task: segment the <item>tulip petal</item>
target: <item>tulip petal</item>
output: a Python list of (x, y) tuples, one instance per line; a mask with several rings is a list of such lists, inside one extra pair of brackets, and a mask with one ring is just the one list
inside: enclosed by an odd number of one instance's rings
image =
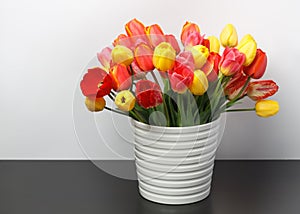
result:
[(277, 92), (279, 88), (277, 84), (274, 81), (270, 80), (262, 80), (258, 81), (255, 81), (250, 83), (247, 91), (247, 94), (253, 101), (265, 99), (273, 95)]

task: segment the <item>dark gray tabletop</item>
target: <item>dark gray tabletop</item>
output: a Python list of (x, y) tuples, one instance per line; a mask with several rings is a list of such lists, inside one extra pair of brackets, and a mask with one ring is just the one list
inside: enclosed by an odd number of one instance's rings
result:
[(170, 206), (153, 203), (141, 198), (138, 192), (137, 182), (117, 178), (107, 174), (96, 167), (89, 161), (0, 161), (0, 214), (7, 214), (132, 214), (202, 214), (284, 214), (289, 213), (300, 214), (300, 161), (217, 161), (214, 172), (211, 195), (202, 202), (181, 206)]

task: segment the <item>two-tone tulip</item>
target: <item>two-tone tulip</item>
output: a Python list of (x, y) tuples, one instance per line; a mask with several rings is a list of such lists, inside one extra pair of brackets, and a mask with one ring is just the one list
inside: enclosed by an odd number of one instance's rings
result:
[(238, 43), (238, 38), (237, 33), (235, 27), (231, 24), (227, 24), (221, 32), (220, 36), (220, 40), (223, 47), (235, 47)]
[(152, 108), (157, 106), (162, 103), (163, 103), (163, 99), (161, 90), (158, 84), (155, 83), (149, 80), (139, 80), (136, 84), (136, 92), (135, 90), (136, 95), (136, 99), (138, 104), (142, 107), (146, 109)]
[(109, 71), (110, 66), (111, 68), (112, 61), (112, 57), (111, 55), (112, 49), (108, 47), (107, 47), (100, 51), (102, 52), (98, 53), (97, 54), (97, 58), (98, 60), (106, 71)]
[(142, 22), (141, 22), (136, 19), (132, 19), (132, 20), (128, 22), (125, 26), (125, 28), (126, 32), (129, 37), (135, 36), (142, 35), (146, 33), (145, 31), (145, 27)]
[[(247, 91), (247, 90), (242, 91), (240, 97), (236, 97), (240, 94), (240, 92), (243, 88), (246, 83), (247, 85), (247, 81), (248, 77), (241, 72), (239, 72), (235, 74), (225, 87), (224, 90), (224, 92), (228, 99), (231, 100), (238, 98), (244, 97), (246, 95)], [(248, 86), (244, 87), (247, 88), (247, 87)]]
[(253, 37), (249, 34), (246, 34), (239, 43), (237, 47), (237, 48), (240, 52), (245, 54), (245, 61), (243, 65), (245, 66), (249, 66), (253, 61), (256, 55), (257, 48), (257, 44)]
[(153, 56), (153, 64), (159, 71), (163, 71), (164, 72), (169, 70), (173, 68), (175, 63), (176, 53), (175, 49), (173, 48), (171, 44), (166, 42), (162, 42), (155, 48)]
[(133, 53), (130, 49), (124, 46), (118, 45), (114, 47), (111, 53), (112, 57), (112, 62), (116, 64), (123, 64), (127, 66), (131, 64), (134, 58)]
[(273, 95), (277, 92), (279, 88), (278, 86), (274, 81), (270, 80), (260, 80), (258, 81), (254, 81), (250, 83), (247, 91), (247, 95), (253, 100), (255, 101), (258, 100), (265, 99)]
[(195, 46), (191, 47), (186, 47), (186, 50), (191, 52), (193, 56), (195, 65), (196, 70), (197, 69), (201, 69), (199, 68), (203, 67), (206, 62), (209, 55), (209, 51), (208, 48), (202, 45), (197, 45)]
[(221, 58), (221, 57), (218, 53), (214, 52), (210, 52), (209, 57), (208, 55), (207, 61), (201, 69), (206, 75), (209, 82), (213, 82), (214, 81), (218, 78), (219, 70), (219, 65)]
[(103, 110), (106, 104), (105, 98), (101, 97), (95, 99), (91, 99), (87, 97), (86, 96), (85, 103), (85, 104), (88, 110), (92, 112), (98, 112)]
[(154, 69), (153, 60), (153, 50), (147, 45), (143, 43), (140, 43), (135, 49), (134, 53), (135, 59), (137, 63), (141, 70), (146, 71), (150, 71)]
[(271, 100), (260, 100), (258, 101), (257, 101), (255, 106), (256, 114), (261, 117), (269, 117), (274, 115), (278, 113), (279, 109), (280, 109), (279, 104), (277, 101)]
[(217, 37), (213, 36), (210, 36), (207, 38), (209, 42), (209, 48), (210, 52), (212, 52), (219, 53), (220, 47), (220, 43)]
[(112, 79), (113, 84), (113, 88), (115, 91), (119, 91), (129, 89), (132, 83), (132, 81), (131, 76), (127, 68), (128, 67), (123, 64), (117, 64), (110, 69), (110, 75)]
[(251, 77), (255, 79), (259, 79), (264, 75), (267, 65), (267, 58), (266, 53), (261, 50), (262, 49), (257, 49), (256, 55), (252, 63), (248, 66), (243, 68), (244, 73)]
[(202, 95), (207, 91), (208, 87), (208, 80), (205, 73), (203, 71), (199, 70), (195, 70), (194, 73), (194, 75), (192, 83), (189, 88), (192, 94), (197, 95)]
[(130, 111), (134, 108), (136, 100), (135, 96), (128, 90), (123, 90), (118, 93), (115, 99), (115, 103), (118, 108), (119, 109), (123, 111)]
[(242, 66), (245, 61), (245, 55), (234, 48), (230, 48), (226, 47), (224, 51), (220, 61), (219, 68), (223, 75), (227, 76), (231, 76), (241, 70)]
[(161, 42), (165, 42), (166, 40), (166, 39), (162, 30), (159, 25), (155, 24), (154, 24), (150, 26), (147, 26), (145, 30), (147, 35), (148, 35), (150, 41), (152, 46), (155, 47), (161, 43)]
[[(195, 36), (199, 36), (200, 34), (200, 29), (198, 25), (194, 23), (189, 22), (187, 21), (184, 25), (181, 32), (181, 41), (183, 45), (187, 44), (187, 39), (190, 39), (191, 41), (190, 35), (193, 35), (193, 37)], [(200, 44), (199, 42), (198, 44)]]

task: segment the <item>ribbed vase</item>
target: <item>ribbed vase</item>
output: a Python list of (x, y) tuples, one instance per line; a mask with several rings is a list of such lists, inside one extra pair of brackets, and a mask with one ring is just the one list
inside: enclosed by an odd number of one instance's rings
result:
[(152, 126), (132, 120), (135, 140), (135, 156), (139, 187), (140, 194), (145, 198), (151, 201), (164, 204), (184, 204), (193, 203), (204, 199), (209, 195), (210, 191), (215, 155), (218, 145), (218, 141), (220, 118), (210, 123), (202, 125), (186, 127), (168, 127)]

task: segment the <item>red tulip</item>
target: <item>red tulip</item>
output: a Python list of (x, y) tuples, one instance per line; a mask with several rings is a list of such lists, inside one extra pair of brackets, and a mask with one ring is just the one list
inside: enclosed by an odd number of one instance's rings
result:
[[(247, 81), (247, 79), (248, 77), (241, 72), (237, 72), (239, 73), (236, 73), (225, 87), (224, 92), (228, 99), (231, 100), (235, 98), (240, 92), (242, 88), (243, 88)], [(246, 88), (239, 98), (240, 98), (246, 95), (247, 91), (247, 86)]]
[(148, 80), (139, 80), (136, 84), (136, 95), (137, 103), (144, 108), (148, 109), (149, 108), (155, 107), (162, 103), (163, 101), (162, 93), (159, 86), (155, 83)]
[(124, 46), (132, 50), (134, 46), (134, 45), (131, 40), (131, 38), (124, 34), (120, 34), (115, 40), (114, 39), (113, 46), (115, 46), (119, 45)]
[(129, 37), (134, 36), (141, 35), (145, 34), (145, 27), (141, 22), (136, 19), (134, 19), (130, 21), (125, 25), (125, 29), (127, 33), (127, 34)]
[(171, 44), (171, 45), (175, 50), (177, 54), (181, 51), (178, 43), (174, 35), (165, 35), (166, 41), (167, 42)]
[(221, 72), (226, 76), (231, 76), (240, 71), (245, 60), (245, 56), (244, 54), (239, 52), (238, 50), (234, 48), (230, 48), (226, 47), (221, 58), (219, 66)]
[(163, 32), (159, 25), (155, 24), (147, 27), (146, 28), (146, 33), (148, 36), (153, 47), (155, 47), (161, 43), (161, 42), (165, 42), (165, 40), (166, 40)]
[(140, 69), (140, 67), (138, 65), (136, 60), (134, 60), (131, 64), (132, 72), (133, 70), (134, 78), (135, 80), (144, 79), (146, 75), (146, 73)]
[(221, 57), (218, 53), (212, 52), (210, 52), (210, 54), (207, 59), (207, 61), (201, 69), (206, 75), (208, 79), (209, 82), (213, 82), (214, 81), (218, 78), (219, 70), (219, 64)]
[(255, 79), (260, 79), (263, 75), (265, 72), (267, 64), (267, 58), (266, 53), (261, 50), (262, 49), (257, 49), (256, 55), (253, 61), (249, 66), (245, 67), (244, 68), (244, 73), (251, 77)]
[(181, 41), (183, 45), (187, 44), (189, 39), (189, 41), (193, 40), (192, 38), (196, 39), (194, 42), (198, 42), (196, 40), (198, 39), (200, 39), (200, 30), (197, 24), (189, 22), (186, 22), (183, 27), (182, 29), (181, 36)]
[(138, 65), (141, 69), (141, 70), (146, 71), (150, 71), (154, 69), (153, 60), (152, 61), (153, 55), (153, 50), (147, 45), (143, 43), (140, 43), (135, 49), (134, 53), (135, 59)]
[(99, 98), (109, 94), (111, 92), (112, 86), (112, 80), (108, 73), (104, 70), (98, 67), (93, 68), (87, 70), (89, 71), (83, 76), (82, 82), (81, 80), (80, 85), (83, 95), (84, 95), (89, 98), (89, 99), (94, 100), (97, 98)]
[(174, 68), (168, 72), (170, 81), (171, 87), (175, 92), (180, 93), (184, 93), (192, 83), (194, 76), (194, 71), (193, 73), (194, 65), (194, 61), (191, 52), (182, 52), (182, 53), (178, 55), (176, 59)]
[(277, 84), (274, 81), (270, 80), (258, 80), (260, 81), (255, 81), (250, 83), (247, 91), (247, 95), (253, 100), (255, 101), (265, 99), (270, 96), (274, 95), (278, 90), (279, 88)]
[(98, 60), (107, 71), (108, 71), (112, 63), (112, 57), (111, 55), (112, 49), (108, 47), (104, 48), (100, 53), (97, 53), (97, 56)]
[(129, 89), (132, 83), (132, 79), (130, 74), (127, 68), (124, 64), (117, 64), (110, 69), (110, 76), (112, 77), (113, 89), (116, 91), (124, 90)]
[(210, 48), (210, 43), (209, 39), (204, 39), (204, 37), (201, 43), (201, 45), (202, 45), (208, 48), (209, 51), (211, 51)]

